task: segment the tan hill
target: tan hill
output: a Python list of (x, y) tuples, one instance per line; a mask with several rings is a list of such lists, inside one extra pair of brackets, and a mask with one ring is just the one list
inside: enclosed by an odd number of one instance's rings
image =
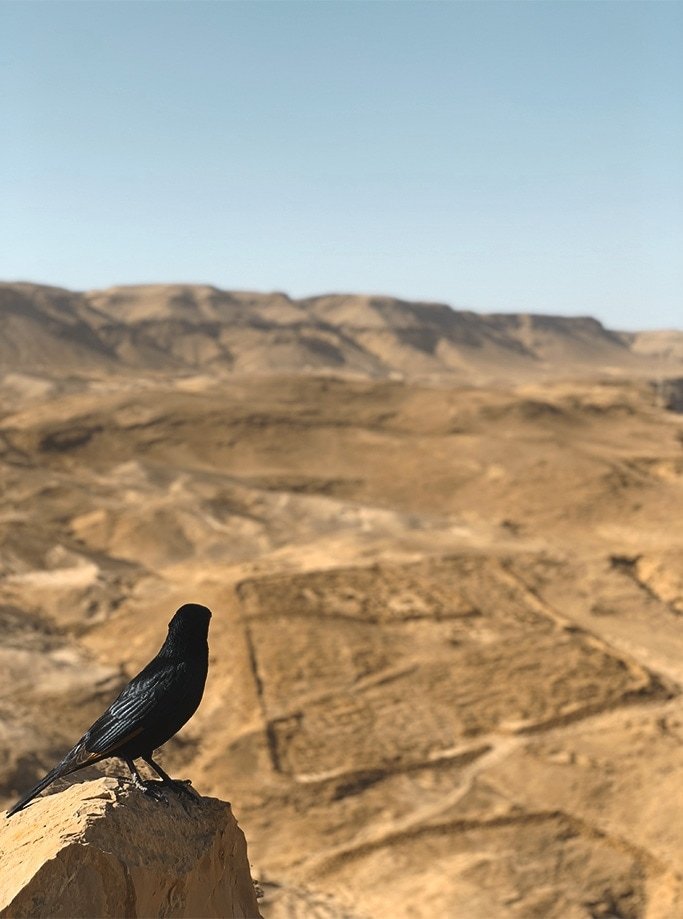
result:
[(378, 377), (397, 375), (412, 379), (465, 379), (476, 382), (562, 373), (672, 373), (683, 366), (681, 347), (646, 345), (646, 338), (610, 332), (594, 319), (528, 315), (487, 315), (455, 310), (442, 304), (411, 302), (381, 296), (333, 295), (294, 300), (281, 293), (265, 294), (223, 291), (203, 285), (155, 285), (122, 287), (79, 293), (28, 284), (0, 285), (0, 366), (5, 370), (27, 370), (79, 374), (95, 371), (261, 372), (333, 372)]
[(157, 916), (259, 919), (254, 883), (251, 878), (244, 836), (226, 804), (214, 799), (181, 800), (169, 792), (166, 806), (160, 806), (122, 780), (110, 778), (73, 784), (67, 789), (44, 796), (8, 820), (0, 816), (0, 851), (3, 866), (0, 878), (0, 916), (13, 918), (42, 916), (59, 917), (144, 917)]
[(669, 360), (677, 362), (683, 361), (683, 330), (657, 330), (632, 333), (627, 337), (630, 348), (634, 353), (645, 356), (658, 358), (664, 361)]
[(81, 296), (62, 289), (30, 284), (1, 284), (0, 292), (0, 368), (4, 370), (15, 369), (72, 372), (113, 369), (117, 356), (110, 350), (93, 329), (92, 317)]

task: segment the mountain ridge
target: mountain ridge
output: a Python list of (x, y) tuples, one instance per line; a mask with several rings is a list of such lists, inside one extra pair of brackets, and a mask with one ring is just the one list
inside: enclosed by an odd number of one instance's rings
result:
[(653, 364), (666, 364), (666, 373), (683, 369), (683, 332), (621, 332), (608, 329), (596, 318), (523, 313), (478, 313), (428, 301), (411, 301), (380, 295), (330, 294), (294, 299), (281, 292), (226, 291), (211, 285), (169, 284), (129, 285), (81, 292), (27, 282), (0, 283), (0, 366), (8, 370), (111, 372), (137, 370), (167, 372), (341, 372), (373, 377), (489, 379), (560, 372), (653, 373)]

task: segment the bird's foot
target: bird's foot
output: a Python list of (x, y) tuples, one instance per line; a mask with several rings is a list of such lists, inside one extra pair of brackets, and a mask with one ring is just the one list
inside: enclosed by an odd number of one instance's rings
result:
[(142, 789), (144, 794), (168, 806), (169, 802), (163, 790), (163, 783), (159, 783), (151, 780), (143, 783), (143, 787)]
[(168, 806), (168, 800), (163, 789), (164, 783), (152, 780), (144, 780), (133, 777), (132, 784), (146, 795)]
[(191, 780), (182, 780), (172, 779), (167, 783), (163, 783), (169, 785), (172, 789), (180, 794), (190, 798), (195, 801), (199, 799), (199, 795), (192, 787)]

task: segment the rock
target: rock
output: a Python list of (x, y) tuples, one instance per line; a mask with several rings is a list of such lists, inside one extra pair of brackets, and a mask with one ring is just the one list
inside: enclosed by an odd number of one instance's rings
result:
[(151, 799), (122, 779), (103, 778), (72, 785), (61, 792), (45, 795), (11, 818), (0, 817), (0, 917), (149, 917), (235, 917), (257, 919), (259, 912), (247, 857), (246, 842), (227, 803), (210, 797), (193, 799), (167, 791), (168, 804)]

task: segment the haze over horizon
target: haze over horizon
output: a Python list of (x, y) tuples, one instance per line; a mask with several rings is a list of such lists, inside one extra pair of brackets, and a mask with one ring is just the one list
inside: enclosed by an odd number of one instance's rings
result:
[(136, 283), (208, 283), (225, 289), (284, 290), (294, 298), (329, 292), (369, 293), (448, 303), (457, 309), (594, 316), (615, 330), (681, 327), (683, 226), (683, 90), (679, 78), (683, 32), (681, 4), (464, 4), (379, 3), (83, 4), (54, 2), (3, 5), (6, 141), (1, 156), (5, 219), (0, 230), (0, 279), (45, 283), (81, 290)]

